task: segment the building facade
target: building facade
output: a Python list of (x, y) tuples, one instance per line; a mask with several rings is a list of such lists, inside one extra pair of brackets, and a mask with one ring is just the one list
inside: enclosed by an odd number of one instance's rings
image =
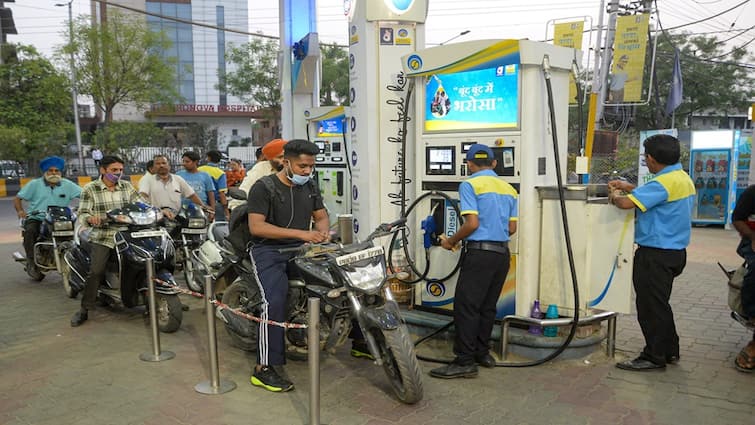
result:
[[(150, 28), (157, 31), (163, 31), (173, 45), (162, 54), (166, 57), (175, 58), (175, 70), (177, 91), (182, 97), (181, 103), (174, 105), (154, 105), (148, 110), (141, 110), (127, 104), (114, 110), (114, 120), (144, 121), (149, 120), (170, 131), (178, 142), (184, 137), (183, 130), (191, 124), (200, 124), (217, 131), (218, 148), (225, 149), (230, 143), (253, 139), (252, 124), (254, 109), (240, 99), (229, 94), (220, 85), (220, 75), (233, 71), (232, 64), (226, 62), (226, 54), (232, 46), (239, 46), (248, 42), (250, 36), (191, 24), (197, 23), (243, 31), (248, 29), (248, 0), (111, 0), (110, 3), (118, 4), (145, 11), (144, 17)], [(93, 1), (93, 19), (101, 19), (103, 12), (101, 7), (118, 8)]]

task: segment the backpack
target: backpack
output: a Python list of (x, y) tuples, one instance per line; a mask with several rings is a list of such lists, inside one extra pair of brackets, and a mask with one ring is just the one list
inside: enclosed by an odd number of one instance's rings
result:
[[(229, 221), (229, 234), (225, 237), (231, 244), (237, 252), (244, 252), (248, 250), (252, 241), (252, 237), (249, 231), (248, 222), (248, 215), (246, 207), (239, 207), (232, 209)], [(275, 185), (276, 174), (270, 174), (260, 178), (270, 196), (271, 201), (267, 215), (268, 220), (272, 221), (274, 214), (273, 203), (276, 199), (281, 202), (285, 202), (285, 196), (281, 190)], [(307, 184), (313, 193), (319, 193), (319, 190), (311, 178)]]

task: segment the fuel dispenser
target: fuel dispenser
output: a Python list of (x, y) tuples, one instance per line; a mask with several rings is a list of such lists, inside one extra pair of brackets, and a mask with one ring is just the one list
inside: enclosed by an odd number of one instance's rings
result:
[[(433, 192), (414, 207), (415, 232), (413, 237), (415, 262), (418, 270), (428, 270), (424, 281), (415, 287), (415, 304), (417, 308), (452, 310), (460, 252), (448, 252), (440, 247), (439, 236), (451, 236), (461, 224), (458, 214), (458, 185), (468, 176), (465, 155), (471, 144), (480, 143), (491, 147), (497, 158), (496, 174), (516, 188), (519, 194), (519, 228), (509, 243), (511, 266), (498, 302), (498, 318), (511, 314), (528, 315), (533, 300), (539, 297), (544, 304), (556, 304), (563, 315), (573, 311), (572, 291), (559, 203), (556, 172), (565, 175), (569, 72), (578, 55), (575, 50), (527, 40), (479, 40), (441, 46), (417, 51), (401, 57), (406, 76), (415, 80), (415, 142), (415, 189), (417, 194)], [(582, 308), (594, 308), (629, 313), (633, 237), (633, 212), (608, 205), (606, 196), (584, 185), (564, 188), (574, 248)], [(549, 98), (544, 75), (549, 72), (553, 97)], [(554, 154), (553, 129), (561, 139)], [(559, 156), (561, 170), (556, 170), (555, 155)], [(554, 108), (551, 115), (549, 99)]]
[(308, 124), (307, 129), (308, 139), (316, 144), (320, 150), (316, 158), (316, 176), (319, 188), (328, 211), (331, 223), (336, 223), (338, 214), (351, 214), (351, 178), (347, 155), (348, 137), (345, 126), (350, 108), (340, 107), (323, 107), (307, 109), (304, 114)]

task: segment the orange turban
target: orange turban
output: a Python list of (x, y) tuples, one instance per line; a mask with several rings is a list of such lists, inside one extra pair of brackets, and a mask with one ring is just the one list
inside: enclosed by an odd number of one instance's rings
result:
[(288, 141), (281, 139), (273, 139), (267, 143), (262, 147), (262, 151), (266, 161), (276, 157), (283, 153), (284, 146)]

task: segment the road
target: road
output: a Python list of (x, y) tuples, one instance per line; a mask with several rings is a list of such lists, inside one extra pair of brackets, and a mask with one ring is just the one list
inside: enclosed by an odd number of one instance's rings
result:
[[(681, 363), (662, 372), (640, 373), (621, 371), (601, 351), (580, 360), (557, 360), (538, 367), (481, 370), (478, 379), (441, 381), (425, 375), (425, 398), (415, 406), (404, 406), (391, 397), (382, 371), (368, 361), (350, 358), (347, 348), (321, 357), (322, 423), (335, 424), (455, 424), (752, 424), (755, 413), (755, 374), (742, 374), (731, 367), (735, 354), (752, 336), (727, 316), (725, 285), (715, 260), (734, 267), (739, 261), (733, 251), (737, 240), (735, 232), (719, 229), (695, 228), (686, 271), (678, 278), (672, 298), (682, 344)], [(48, 275), (40, 284), (29, 280), (20, 266), (11, 262), (11, 252), (20, 249), (20, 236), (10, 199), (0, 200), (0, 288), (0, 425), (90, 424), (302, 424), (308, 421), (308, 373), (306, 363), (290, 362), (285, 369), (298, 388), (291, 393), (273, 394), (250, 385), (248, 380), (254, 357), (231, 347), (223, 329), (218, 327), (220, 377), (234, 381), (239, 388), (225, 395), (207, 396), (194, 392), (194, 385), (209, 378), (205, 316), (200, 299), (183, 299), (191, 307), (179, 332), (161, 335), (163, 349), (176, 352), (176, 359), (155, 364), (139, 361), (139, 353), (151, 351), (149, 329), (140, 311), (98, 309), (84, 326), (71, 328), (68, 321), (80, 303), (65, 296), (58, 276)], [(617, 361), (636, 354), (644, 344), (633, 314), (619, 317)], [(447, 344), (440, 342), (419, 350), (426, 355), (451, 352)], [(425, 373), (435, 365), (422, 362)]]

